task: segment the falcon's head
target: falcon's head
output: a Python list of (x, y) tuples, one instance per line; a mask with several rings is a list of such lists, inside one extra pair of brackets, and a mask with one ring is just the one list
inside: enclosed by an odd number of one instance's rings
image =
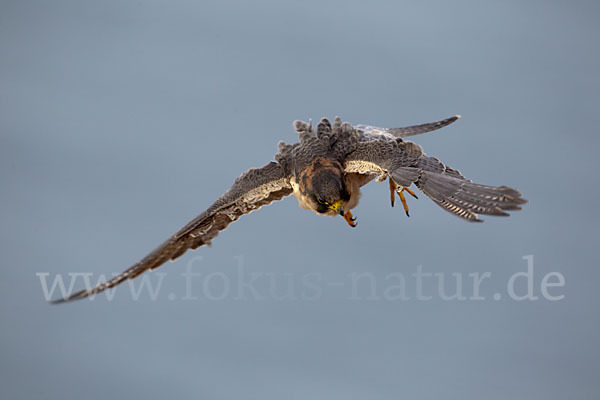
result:
[(351, 197), (346, 187), (344, 171), (338, 161), (330, 160), (318, 159), (307, 168), (301, 176), (300, 182), (300, 190), (308, 206), (313, 210), (318, 213), (332, 216), (345, 214), (344, 207)]

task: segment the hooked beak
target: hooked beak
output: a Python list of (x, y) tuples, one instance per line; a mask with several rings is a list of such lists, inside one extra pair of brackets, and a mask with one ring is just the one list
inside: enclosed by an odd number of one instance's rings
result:
[(333, 204), (329, 207), (332, 211), (333, 210), (339, 214), (339, 215), (344, 216), (345, 213), (342, 204), (342, 200), (340, 200)]

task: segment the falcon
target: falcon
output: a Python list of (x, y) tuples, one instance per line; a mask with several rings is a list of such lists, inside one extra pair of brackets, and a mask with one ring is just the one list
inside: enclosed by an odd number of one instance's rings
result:
[(508, 216), (507, 211), (519, 210), (526, 201), (518, 191), (506, 186), (488, 186), (474, 183), (463, 176), (459, 170), (449, 167), (436, 158), (427, 156), (419, 145), (403, 139), (412, 136), (433, 131), (448, 125), (461, 117), (457, 115), (440, 121), (399, 128), (381, 128), (365, 125), (352, 125), (336, 117), (332, 125), (328, 119), (322, 118), (314, 131), (311, 122), (295, 121), (293, 124), (300, 141), (292, 145), (280, 141), (275, 159), (261, 168), (249, 170), (236, 179), (232, 187), (203, 212), (133, 266), (106, 282), (74, 293), (52, 303), (60, 303), (85, 298), (111, 288), (178, 257), (188, 250), (211, 244), (212, 240), (233, 221), (261, 207), (294, 193), (301, 208), (311, 210), (320, 215), (343, 217), (349, 226), (356, 227), (356, 220), (351, 211), (358, 205), (361, 187), (373, 180), (389, 183), (391, 207), (398, 195), (407, 216), (409, 216), (405, 193), (418, 198), (411, 188), (412, 184), (445, 210), (469, 222), (480, 222), (478, 215)]

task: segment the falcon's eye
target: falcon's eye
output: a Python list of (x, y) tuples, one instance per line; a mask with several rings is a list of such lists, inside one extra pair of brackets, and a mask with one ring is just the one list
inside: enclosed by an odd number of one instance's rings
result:
[(317, 198), (317, 202), (322, 205), (329, 205), (329, 203), (321, 199)]

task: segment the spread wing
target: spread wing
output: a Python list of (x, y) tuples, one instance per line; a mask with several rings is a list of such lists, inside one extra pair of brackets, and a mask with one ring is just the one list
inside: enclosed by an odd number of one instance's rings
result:
[(460, 115), (456, 115), (439, 121), (416, 125), (398, 128), (382, 128), (366, 125), (358, 125), (354, 127), (358, 130), (359, 135), (371, 136), (384, 135), (390, 135), (395, 138), (400, 138), (412, 136), (437, 130), (450, 124), (462, 117)]
[[(345, 172), (379, 176), (379, 181), (389, 177), (399, 186), (408, 187), (413, 183), (437, 204), (447, 211), (468, 221), (479, 222), (478, 214), (505, 216), (510, 215), (505, 211), (512, 210), (519, 210), (521, 205), (527, 202), (517, 190), (504, 186), (497, 187), (477, 184), (467, 179), (457, 170), (446, 165), (436, 158), (427, 156), (419, 145), (397, 138), (390, 140), (388, 135), (361, 136), (359, 131), (359, 140), (354, 150), (345, 157)], [(388, 133), (393, 130), (387, 129)]]
[(89, 288), (76, 292), (65, 298), (53, 301), (53, 303), (60, 303), (87, 297), (116, 286), (128, 279), (134, 278), (146, 271), (157, 268), (169, 260), (173, 260), (181, 255), (188, 249), (195, 249), (203, 245), (209, 245), (214, 238), (232, 222), (237, 220), (241, 216), (288, 195), (293, 192), (289, 180), (280, 164), (276, 162), (271, 162), (265, 166), (257, 169), (251, 169), (238, 178), (230, 189), (223, 195), (209, 208), (199, 215), (141, 260), (114, 278), (93, 288)]

